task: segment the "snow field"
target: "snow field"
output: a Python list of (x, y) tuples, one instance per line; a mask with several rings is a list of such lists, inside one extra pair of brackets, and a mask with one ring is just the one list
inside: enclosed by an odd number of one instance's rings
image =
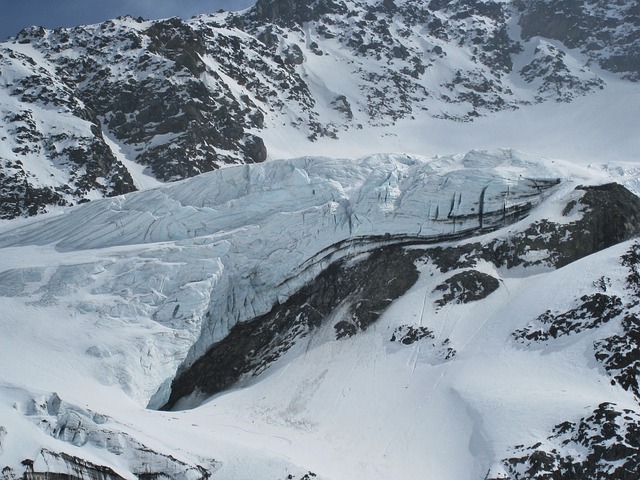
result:
[[(499, 289), (478, 303), (437, 305), (435, 287), (446, 278), (432, 263), (420, 264), (420, 280), (367, 330), (354, 337), (337, 340), (332, 326), (346, 310), (335, 311), (333, 319), (301, 340), (258, 378), (248, 380), (188, 411), (160, 412), (144, 409), (149, 400), (162, 404), (163, 387), (179, 367), (238, 322), (265, 311), (310, 279), (330, 260), (358, 251), (356, 246), (333, 250), (328, 247), (355, 235), (450, 233), (452, 226), (436, 222), (435, 205), (444, 211), (456, 195), (459, 214), (470, 212), (481, 189), (487, 187), (487, 205), (502, 206), (506, 188), (513, 203), (532, 193), (523, 178), (565, 178), (546, 193), (529, 218), (505, 228), (514, 232), (539, 218), (573, 221), (579, 213), (563, 217), (561, 211), (576, 184), (612, 178), (636, 184), (637, 172), (627, 166), (590, 169), (536, 158), (509, 149), (438, 158), (376, 155), (356, 161), (310, 158), (231, 168), (167, 186), (112, 199), (102, 200), (38, 219), (0, 224), (0, 244), (3, 250), (0, 283), (0, 363), (4, 368), (0, 390), (0, 424), (5, 427), (2, 462), (17, 466), (27, 451), (35, 455), (43, 447), (78, 455), (132, 477), (128, 470), (137, 457), (135, 443), (123, 439), (124, 457), (91, 442), (79, 447), (51, 436), (40, 421), (61, 422), (61, 414), (27, 414), (33, 399), (50, 399), (55, 391), (69, 411), (81, 416), (87, 409), (109, 417), (104, 425), (84, 420), (97, 439), (107, 431), (196, 464), (211, 462), (219, 479), (300, 476), (310, 470), (327, 480), (385, 478), (482, 479), (515, 444), (543, 441), (554, 424), (580, 416), (605, 400), (633, 407), (632, 395), (612, 385), (592, 356), (593, 341), (616, 330), (614, 324), (542, 345), (524, 346), (510, 336), (546, 310), (565, 311), (576, 296), (594, 291), (593, 282), (606, 272), (614, 279), (623, 276), (618, 257), (629, 248), (629, 241), (558, 270), (503, 270), (482, 262), (476, 268), (501, 280)], [(396, 328), (408, 325), (428, 328), (434, 334), (410, 345), (389, 341)], [(487, 242), (505, 232), (500, 230), (479, 239)], [(621, 280), (613, 280), (612, 292), (623, 290)]]

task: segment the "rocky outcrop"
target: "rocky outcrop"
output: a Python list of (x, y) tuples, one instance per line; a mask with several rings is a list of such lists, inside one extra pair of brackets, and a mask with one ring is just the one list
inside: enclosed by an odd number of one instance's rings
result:
[(433, 332), (426, 327), (421, 327), (410, 325), (403, 325), (403, 326), (396, 328), (390, 339), (393, 342), (399, 342), (405, 345), (410, 345), (418, 341), (425, 339), (431, 339), (435, 338)]
[(566, 312), (560, 313), (553, 313), (548, 310), (537, 318), (528, 326), (513, 333), (513, 338), (522, 343), (543, 342), (563, 336), (580, 333), (588, 329), (594, 329), (620, 315), (623, 311), (623, 303), (620, 297), (607, 295), (600, 293), (585, 295), (580, 298), (580, 305)]
[(368, 328), (394, 300), (407, 291), (417, 279), (418, 273), (413, 261), (422, 253), (418, 250), (405, 250), (401, 247), (392, 246), (377, 249), (361, 257), (343, 259), (333, 264), (281, 305), (276, 305), (269, 313), (234, 326), (223, 340), (214, 345), (192, 365), (173, 380), (171, 387), (171, 396), (162, 409), (180, 407), (179, 400), (192, 396), (194, 402), (215, 394), (233, 385), (241, 379), (258, 375), (299, 341), (330, 321), (337, 339), (351, 336)]
[(611, 403), (602, 403), (589, 415), (576, 422), (564, 422), (555, 427), (552, 434), (547, 440), (528, 447), (521, 446), (514, 449), (512, 457), (503, 461), (503, 467), (506, 474), (495, 475), (490, 471), (484, 480), (515, 480), (538, 479), (570, 480), (583, 478), (607, 480), (631, 480), (637, 478), (637, 473), (640, 469), (640, 416), (637, 411), (627, 409)]
[(640, 234), (640, 199), (621, 185), (614, 183), (602, 185), (576, 188), (576, 192), (582, 192), (580, 198), (569, 201), (562, 214), (568, 216), (577, 212), (581, 217), (575, 221), (557, 222), (546, 220), (536, 221), (520, 232), (516, 232), (505, 239), (496, 239), (485, 245), (474, 243), (451, 247), (437, 247), (432, 250), (431, 257), (441, 270), (445, 272), (455, 269), (474, 267), (479, 260), (486, 260), (498, 267), (512, 268), (518, 266), (545, 266), (551, 268), (559, 268), (586, 256), (635, 237)]
[(536, 35), (561, 41), (568, 47), (580, 49), (584, 54), (605, 69), (620, 73), (626, 78), (636, 81), (640, 80), (640, 37), (637, 33), (640, 22), (640, 8), (635, 1), (608, 2), (603, 0), (594, 0), (587, 2), (575, 0), (518, 0), (516, 3), (521, 13), (519, 22), (522, 27), (522, 36), (526, 39)]
[(577, 71), (568, 64), (570, 60), (564, 51), (546, 40), (540, 40), (538, 46), (534, 49), (531, 61), (522, 67), (519, 73), (526, 82), (537, 86), (537, 93), (534, 98), (538, 102), (553, 99), (557, 101), (568, 102), (591, 91), (604, 88), (605, 82), (595, 74), (589, 73), (587, 68), (582, 68)]
[[(5, 219), (41, 213), (51, 206), (61, 206), (81, 203), (97, 197), (119, 195), (136, 190), (131, 176), (123, 164), (116, 158), (103, 137), (101, 123), (93, 110), (85, 105), (73, 86), (26, 55), (8, 48), (0, 47), (0, 70), (17, 71), (2, 93), (17, 104), (14, 108), (5, 108), (0, 98), (0, 117), (2, 121), (0, 140), (7, 147), (0, 159), (0, 217)], [(47, 158), (47, 164), (32, 171), (34, 159)], [(60, 124), (52, 123), (51, 111), (55, 111)], [(44, 176), (42, 170), (49, 174)]]
[(626, 289), (629, 296), (624, 306), (622, 319), (620, 323), (621, 328), (619, 332), (594, 343), (595, 353), (595, 358), (601, 363), (612, 378), (612, 383), (620, 385), (626, 390), (631, 391), (640, 401), (640, 313), (638, 309), (640, 302), (640, 278), (638, 274), (640, 267), (640, 244), (635, 243), (621, 259), (622, 265), (627, 268)]
[(322, 15), (331, 14), (346, 15), (349, 11), (347, 6), (343, 1), (337, 0), (315, 0), (308, 2), (301, 2), (294, 0), (258, 0), (248, 16), (249, 20), (260, 24), (271, 23), (285, 27), (289, 27), (300, 28), (304, 22), (318, 21)]
[[(632, 238), (640, 234), (640, 199), (621, 185), (613, 183), (603, 185), (577, 187), (577, 191), (585, 192), (579, 200), (568, 202), (563, 213), (568, 216), (575, 208), (582, 213), (581, 218), (574, 222), (556, 224), (546, 221), (538, 222), (510, 242), (497, 242), (495, 246), (497, 264), (512, 266), (519, 264), (527, 266), (549, 262), (556, 267), (560, 267), (591, 254)], [(534, 260), (525, 260), (526, 250), (549, 250), (548, 256)]]
[[(5, 70), (19, 72), (5, 91), (7, 105), (15, 101), (19, 107), (4, 111), (0, 100), (0, 115), (5, 121), (0, 141), (10, 145), (8, 158), (0, 158), (0, 219), (41, 213), (57, 205), (71, 205), (99, 197), (119, 195), (136, 189), (131, 175), (104, 138), (103, 131), (130, 152), (129, 160), (148, 166), (148, 173), (164, 181), (186, 178), (232, 163), (252, 163), (265, 161), (267, 154), (263, 139), (246, 130), (261, 128), (264, 120), (262, 112), (246, 95), (238, 97), (203, 58), (214, 50), (221, 63), (224, 54), (229, 65), (244, 61), (238, 55), (240, 44), (237, 36), (213, 35), (211, 29), (197, 28), (176, 18), (149, 24), (128, 17), (98, 25), (65, 30), (26, 29), (19, 33), (13, 45), (0, 50), (0, 64)], [(53, 108), (64, 121), (53, 124), (49, 112)], [(262, 44), (254, 39), (253, 49)], [(34, 169), (36, 162), (44, 165)]]
[(622, 331), (620, 333), (595, 342), (595, 357), (612, 377), (612, 382), (619, 385), (626, 390), (631, 391), (640, 399), (640, 380), (638, 374), (640, 370), (640, 320), (637, 313), (630, 313), (625, 315), (621, 323)]
[[(61, 205), (72, 205), (89, 199), (126, 193), (137, 188), (123, 163), (114, 153), (119, 148), (127, 160), (146, 166), (146, 173), (165, 182), (182, 179), (231, 164), (263, 162), (266, 158), (269, 132), (284, 125), (312, 142), (322, 137), (337, 138), (366, 125), (381, 127), (426, 116), (469, 122), (480, 116), (548, 100), (570, 101), (606, 86), (601, 78), (564, 46), (537, 36), (556, 39), (594, 59), (600, 66), (636, 80), (638, 72), (637, 8), (629, 1), (611, 5), (600, 1), (584, 6), (580, 2), (543, 0), (519, 1), (517, 13), (507, 2), (468, 0), (422, 2), (417, 0), (363, 2), (359, 0), (261, 0), (244, 13), (203, 16), (187, 21), (176, 18), (151, 22), (126, 16), (97, 25), (51, 30), (36, 27), (24, 30), (0, 47), (0, 67), (8, 82), (0, 97), (0, 138), (5, 156), (0, 159), (0, 218), (38, 214)], [(328, 71), (348, 80), (349, 89), (332, 89), (330, 79), (322, 80)], [(524, 38), (512, 38), (508, 25), (519, 15)], [(312, 57), (335, 67), (315, 71)], [(515, 57), (531, 59), (514, 72)]]
[[(86, 53), (81, 59), (72, 59), (60, 56), (52, 60), (77, 74), (73, 80), (79, 85), (81, 98), (103, 118), (107, 127), (119, 141), (137, 147), (140, 152), (136, 159), (140, 163), (148, 165), (155, 176), (166, 181), (184, 178), (215, 169), (227, 163), (263, 161), (267, 156), (261, 139), (245, 132), (246, 128), (259, 126), (261, 116), (255, 105), (250, 102), (239, 101), (205, 62), (205, 57), (212, 49), (211, 32), (175, 18), (152, 23), (148, 28), (139, 27), (131, 18), (132, 28), (125, 29), (113, 22), (105, 22), (98, 31), (90, 32), (79, 26), (63, 49), (82, 51)], [(115, 71), (103, 68), (110, 55), (118, 51), (116, 63), (127, 70)], [(92, 50), (88, 35), (97, 34), (102, 47), (100, 51)], [(217, 39), (222, 51), (226, 51), (227, 43), (238, 39)], [(58, 40), (54, 32), (50, 42)], [(218, 150), (235, 153), (220, 154)]]
[(435, 303), (440, 307), (450, 303), (466, 303), (483, 299), (496, 290), (499, 286), (499, 281), (494, 277), (485, 273), (474, 270), (465, 270), (450, 277), (441, 284), (436, 287), (435, 291), (443, 292), (442, 296)]

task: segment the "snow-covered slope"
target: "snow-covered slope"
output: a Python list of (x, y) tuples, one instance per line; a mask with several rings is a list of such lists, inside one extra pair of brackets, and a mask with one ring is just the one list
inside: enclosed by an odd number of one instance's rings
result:
[[(433, 158), (382, 154), (351, 161), (311, 157), (227, 168), (163, 187), (102, 200), (43, 217), (0, 223), (0, 375), (0, 463), (8, 479), (25, 471), (69, 473), (94, 478), (132, 478), (163, 474), (172, 478), (358, 478), (534, 478), (524, 471), (544, 457), (554, 465), (577, 465), (585, 458), (585, 472), (606, 472), (633, 467), (636, 437), (627, 437), (628, 449), (611, 451), (610, 463), (589, 464), (586, 460), (611, 444), (577, 427), (581, 423), (605, 430), (605, 440), (628, 430), (640, 410), (634, 363), (637, 300), (637, 247), (627, 239), (639, 233), (640, 200), (616, 186), (596, 187), (614, 180), (637, 189), (639, 171), (621, 166), (587, 167), (532, 157), (509, 149)], [(150, 406), (193, 407), (186, 411), (157, 411), (144, 408)], [(212, 386), (221, 375), (229, 379), (222, 392)], [(556, 425), (569, 440), (553, 436)], [(205, 375), (190, 383), (203, 364)], [(235, 343), (237, 331), (247, 334)]]
[[(552, 168), (505, 150), (492, 155), (480, 152), (428, 161), (404, 156), (377, 156), (355, 161), (309, 158), (228, 169), (199, 176), (187, 182), (91, 203), (81, 208), (13, 228), (11, 222), (0, 236), (0, 245), (5, 251), (3, 282), (11, 298), (25, 297), (48, 308), (71, 310), (79, 322), (103, 319), (110, 330), (112, 320), (123, 324), (140, 318), (150, 334), (130, 339), (136, 358), (124, 362), (113, 356), (122, 348), (123, 338), (79, 345), (79, 353), (88, 352), (99, 364), (115, 364), (99, 374), (111, 383), (118, 383), (144, 404), (164, 379), (171, 377), (193, 343), (200, 339), (191, 356), (202, 354), (207, 346), (223, 338), (234, 324), (268, 312), (274, 303), (285, 299), (312, 278), (331, 261), (358, 250), (356, 239), (374, 237), (364, 248), (371, 249), (370, 243), (382, 244), (417, 239), (427, 241), (499, 226), (523, 215), (543, 198), (540, 193), (555, 185), (560, 174)], [(20, 254), (30, 244), (31, 255)], [(51, 264), (49, 253), (60, 259)]]
[(638, 479), (640, 451), (640, 341), (640, 210), (638, 42), (636, 1), (516, 0), (260, 0), (248, 11), (152, 21), (128, 17), (70, 29), (28, 29), (0, 45), (0, 219), (0, 244), (0, 478), (176, 479), (403, 480)]
[(105, 196), (119, 195), (148, 184), (148, 180), (168, 181), (186, 178), (227, 165), (310, 155), (354, 158), (380, 152), (400, 152), (417, 155), (443, 155), (475, 148), (515, 148), (535, 154), (584, 162), (637, 159), (640, 92), (637, 81), (639, 46), (634, 32), (639, 15), (632, 2), (590, 2), (588, 8), (576, 1), (528, 0), (519, 2), (463, 0), (449, 2), (333, 0), (316, 1), (262, 0), (245, 12), (204, 15), (185, 21), (176, 18), (152, 22), (125, 17), (99, 24), (59, 30), (27, 29), (0, 45), (0, 217), (25, 216)]

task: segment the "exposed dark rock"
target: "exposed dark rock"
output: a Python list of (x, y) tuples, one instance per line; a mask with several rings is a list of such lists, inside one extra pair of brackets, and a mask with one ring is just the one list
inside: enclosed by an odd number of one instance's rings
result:
[(50, 188), (44, 187), (40, 188), (32, 186), (28, 181), (26, 172), (22, 168), (12, 172), (4, 171), (0, 171), (0, 219), (10, 219), (28, 215), (30, 216), (45, 212), (47, 206), (56, 205), (63, 206), (68, 204), (63, 195)]
[[(96, 27), (82, 27), (51, 32), (50, 38), (37, 38), (32, 41), (58, 70), (65, 86), (59, 86), (60, 79), (33, 75), (38, 83), (28, 77), (15, 86), (14, 93), (25, 103), (51, 103), (62, 106), (95, 125), (94, 137), (86, 141), (89, 147), (72, 147), (62, 152), (55, 150), (62, 138), (44, 139), (42, 153), (58, 162), (61, 155), (69, 156), (72, 163), (82, 161), (77, 170), (88, 178), (79, 180), (78, 196), (94, 178), (106, 178), (110, 182), (103, 195), (118, 194), (133, 190), (133, 183), (122, 165), (114, 172), (105, 172), (105, 166), (118, 164), (102, 138), (100, 117), (116, 139), (135, 148), (137, 162), (150, 166), (151, 173), (163, 180), (176, 180), (211, 170), (228, 163), (259, 162), (267, 158), (264, 142), (254, 134), (246, 132), (245, 128), (262, 128), (263, 114), (246, 94), (237, 99), (216, 73), (209, 71), (203, 57), (215, 47), (216, 57), (223, 64), (242, 63), (241, 68), (233, 67), (230, 73), (238, 77), (238, 84), (246, 84), (247, 72), (258, 68), (264, 71), (269, 56), (257, 40), (248, 41), (263, 59), (246, 62), (238, 37), (217, 35), (210, 29), (174, 18), (155, 22), (145, 31), (123, 28), (110, 20)], [(73, 204), (75, 199), (68, 193), (63, 199)], [(55, 94), (56, 89), (64, 88), (64, 95)], [(63, 52), (77, 52), (77, 55), (64, 55)], [(34, 148), (32, 139), (25, 147)], [(277, 72), (265, 72), (269, 78)], [(30, 65), (28, 56), (21, 60)], [(112, 58), (108, 56), (114, 52), (119, 52)]]
[(300, 26), (306, 22), (315, 21), (319, 20), (320, 16), (329, 13), (344, 15), (348, 14), (348, 9), (344, 3), (338, 0), (315, 0), (302, 2), (294, 0), (258, 0), (252, 10), (250, 17), (253, 20), (262, 23), (272, 23), (287, 27)]
[(627, 314), (622, 321), (622, 333), (595, 342), (595, 358), (602, 363), (607, 371), (612, 377), (612, 383), (617, 384), (626, 390), (632, 391), (640, 400), (640, 386), (639, 382), (640, 368), (640, 320), (636, 314)]
[(505, 459), (502, 463), (509, 477), (487, 474), (485, 480), (523, 480), (538, 479), (561, 480), (595, 479), (604, 480), (638, 480), (640, 469), (640, 415), (635, 411), (621, 408), (611, 403), (601, 403), (591, 415), (576, 422), (565, 422), (557, 425), (544, 447), (541, 442), (528, 448), (522, 447), (514, 448), (513, 457)]
[(425, 338), (434, 338), (433, 332), (426, 327), (409, 325), (404, 325), (395, 329), (390, 340), (393, 342), (399, 342), (405, 345), (410, 345)]
[(440, 356), (443, 360), (449, 360), (453, 358), (457, 353), (457, 351), (453, 348), (449, 346), (450, 344), (450, 339), (447, 338), (442, 342), (441, 347), (439, 352)]
[(337, 110), (344, 114), (347, 119), (353, 119), (353, 113), (350, 104), (347, 99), (345, 95), (339, 95), (332, 101), (331, 105)]
[(628, 1), (611, 2), (603, 0), (592, 0), (587, 2), (575, 0), (518, 0), (517, 4), (521, 12), (520, 23), (522, 27), (522, 36), (526, 39), (537, 35), (561, 41), (570, 48), (580, 48), (585, 55), (597, 61), (603, 68), (620, 73), (632, 80), (640, 80), (640, 36), (637, 32), (640, 24), (640, 8), (636, 2)]
[(376, 321), (389, 304), (409, 289), (417, 279), (418, 273), (413, 261), (423, 252), (416, 250), (405, 250), (401, 247), (391, 246), (377, 249), (358, 261), (344, 259), (332, 264), (314, 280), (288, 299), (285, 303), (276, 306), (268, 313), (252, 320), (235, 325), (224, 339), (211, 347), (207, 352), (173, 381), (169, 400), (163, 408), (170, 409), (182, 398), (197, 392), (208, 395), (213, 395), (231, 386), (243, 377), (257, 375), (292, 347), (295, 343), (327, 321), (339, 307), (346, 306), (346, 313), (339, 318), (334, 327), (337, 338), (347, 337), (367, 328)]
[(311, 480), (317, 476), (316, 474), (310, 471), (307, 472), (307, 473), (300, 477), (296, 477), (290, 473), (287, 477), (286, 476), (287, 480)]
[(245, 135), (240, 148), (245, 153), (245, 161), (248, 163), (259, 163), (265, 161), (267, 158), (267, 149), (262, 138), (252, 135)]
[(301, 65), (304, 61), (304, 55), (300, 47), (296, 44), (292, 44), (288, 46), (284, 52), (284, 59), (285, 63), (296, 65)]
[(157, 53), (175, 62), (174, 70), (178, 71), (183, 68), (187, 70), (194, 76), (198, 76), (205, 72), (206, 68), (200, 56), (206, 52), (205, 38), (202, 33), (194, 29), (177, 17), (175, 17), (154, 23), (145, 33), (151, 40), (151, 45), (149, 49), (150, 53)]
[(627, 267), (629, 273), (626, 278), (626, 288), (633, 292), (636, 298), (640, 299), (640, 244), (636, 242), (632, 246), (628, 252), (620, 258), (623, 266)]
[(441, 298), (434, 302), (440, 307), (452, 302), (457, 303), (467, 303), (485, 298), (499, 287), (499, 281), (490, 275), (476, 270), (465, 270), (465, 271), (455, 274), (436, 287), (434, 291), (440, 291), (444, 292)]
[[(122, 163), (115, 157), (102, 136), (101, 125), (93, 110), (84, 106), (73, 90), (48, 72), (39, 72), (41, 75), (32, 75), (16, 79), (7, 90), (11, 95), (20, 99), (21, 109), (12, 112), (3, 118), (5, 131), (10, 135), (14, 146), (12, 150), (15, 160), (0, 158), (0, 218), (12, 218), (45, 212), (49, 207), (69, 205), (86, 201), (97, 193), (103, 196), (118, 195), (136, 190), (132, 178)], [(47, 126), (40, 125), (30, 105), (42, 105), (69, 116), (75, 116), (89, 127), (83, 131), (54, 133), (46, 132)], [(62, 173), (65, 183), (57, 186), (49, 179), (37, 178), (28, 170), (34, 156), (46, 156)], [(16, 56), (15, 61), (31, 66), (30, 57)]]
[[(95, 78), (83, 91), (83, 99), (105, 118), (109, 129), (123, 142), (140, 146), (139, 162), (150, 166), (155, 176), (166, 181), (185, 178), (215, 169), (226, 163), (263, 161), (267, 155), (262, 140), (252, 134), (245, 133), (244, 128), (254, 126), (259, 120), (258, 111), (246, 96), (247, 105), (243, 105), (226, 89), (215, 95), (200, 77), (208, 69), (201, 58), (207, 48), (204, 33), (177, 19), (155, 23), (144, 33), (152, 40), (149, 49), (154, 55), (138, 57), (134, 68), (139, 71), (159, 71), (165, 74), (151, 74), (139, 81), (133, 76), (122, 78), (98, 75), (89, 70), (86, 74)], [(237, 156), (221, 155), (215, 150), (235, 151)], [(118, 40), (107, 37), (108, 42)], [(164, 136), (166, 141), (157, 141)]]
[(527, 83), (539, 82), (537, 99), (538, 103), (553, 97), (557, 101), (568, 102), (595, 89), (603, 88), (605, 82), (594, 74), (588, 74), (586, 67), (577, 72), (565, 62), (566, 54), (560, 49), (550, 43), (544, 43), (535, 49), (533, 59), (520, 70), (520, 74)]
[(627, 253), (621, 257), (621, 262), (628, 270), (625, 287), (631, 295), (629, 302), (625, 305), (625, 315), (621, 322), (621, 332), (606, 338), (594, 342), (595, 354), (596, 359), (602, 363), (605, 369), (612, 376), (612, 384), (617, 384), (626, 390), (631, 390), (640, 400), (640, 321), (637, 308), (640, 303), (640, 278), (638, 274), (640, 267), (640, 244), (634, 243)]
[(612, 183), (591, 187), (578, 187), (577, 191), (585, 191), (578, 203), (571, 201), (571, 209), (580, 206), (582, 217), (574, 222), (560, 223), (543, 220), (533, 223), (523, 231), (515, 233), (504, 239), (496, 239), (487, 244), (473, 243), (450, 247), (437, 247), (430, 250), (429, 256), (443, 272), (457, 269), (474, 267), (479, 260), (486, 260), (498, 267), (534, 266), (561, 267), (593, 253), (630, 239), (640, 234), (640, 199), (619, 184)]
[(640, 233), (640, 198), (634, 195), (621, 185), (616, 183), (610, 183), (601, 185), (584, 187), (577, 187), (584, 190), (585, 194), (580, 201), (587, 209), (580, 225), (583, 235), (579, 238), (572, 239), (577, 243), (576, 254), (581, 250), (593, 252), (599, 251), (636, 236)]
[(618, 297), (596, 293), (592, 295), (585, 295), (580, 298), (581, 304), (575, 308), (563, 313), (554, 314), (548, 310), (537, 318), (528, 326), (513, 333), (513, 338), (522, 343), (541, 342), (567, 335), (580, 333), (586, 330), (596, 328), (618, 316), (624, 311), (623, 301)]
[(441, 272), (446, 273), (453, 270), (467, 268), (471, 268), (476, 266), (479, 259), (483, 258), (484, 246), (479, 243), (468, 243), (463, 245), (448, 247), (435, 247), (429, 250), (428, 254), (428, 258), (433, 261)]
[[(610, 210), (599, 205), (590, 211), (584, 211), (583, 217), (576, 222), (565, 224), (557, 224), (544, 219), (532, 225), (523, 232), (506, 242), (502, 241), (496, 242), (494, 246), (496, 264), (503, 265), (510, 267), (521, 265), (526, 266), (546, 264), (551, 266), (560, 267), (604, 248), (593, 237), (603, 238), (603, 230), (609, 230), (607, 226), (600, 223), (598, 219), (605, 217), (609, 214)], [(623, 241), (636, 234), (638, 227), (637, 225), (622, 234), (611, 238), (611, 245)], [(632, 202), (634, 196), (620, 185), (610, 187)], [(528, 254), (531, 260), (527, 259), (527, 254), (534, 251), (549, 252), (541, 258), (536, 259), (534, 255)], [(592, 224), (596, 229), (588, 230), (588, 224)], [(581, 201), (582, 205), (586, 205), (585, 200), (586, 194)], [(586, 200), (590, 206), (592, 200)], [(618, 212), (612, 211), (613, 216)], [(619, 192), (619, 188), (625, 191)]]

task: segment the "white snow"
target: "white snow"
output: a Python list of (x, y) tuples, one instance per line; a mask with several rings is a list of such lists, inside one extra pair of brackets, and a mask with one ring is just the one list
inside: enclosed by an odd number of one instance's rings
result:
[[(614, 325), (529, 349), (513, 341), (510, 333), (527, 325), (546, 309), (564, 311), (573, 297), (593, 291), (593, 282), (606, 272), (613, 280), (613, 291), (623, 290), (619, 260), (630, 241), (553, 272), (550, 268), (499, 270), (486, 263), (477, 268), (498, 278), (502, 287), (480, 302), (436, 308), (434, 289), (444, 278), (433, 264), (420, 265), (420, 280), (366, 331), (337, 341), (331, 325), (313, 331), (259, 376), (205, 401), (196, 397), (186, 411), (162, 412), (145, 408), (160, 406), (167, 396), (168, 383), (183, 362), (190, 362), (237, 323), (251, 319), (283, 301), (334, 259), (367, 250), (354, 245), (332, 250), (337, 242), (365, 236), (405, 235), (427, 239), (478, 227), (475, 217), (452, 224), (446, 214), (475, 214), (485, 187), (487, 211), (525, 202), (535, 189), (527, 179), (562, 180), (544, 194), (527, 220), (504, 228), (514, 232), (536, 219), (575, 220), (578, 210), (563, 218), (561, 211), (576, 185), (617, 181), (640, 194), (640, 86), (598, 71), (606, 87), (569, 103), (547, 102), (485, 116), (468, 123), (441, 120), (424, 111), (385, 126), (370, 126), (360, 108), (367, 100), (348, 76), (358, 67), (372, 68), (368, 60), (346, 57), (337, 42), (326, 41), (320, 46), (328, 55), (316, 56), (309, 51), (310, 31), (288, 39), (307, 46), (299, 74), (307, 81), (324, 119), (341, 119), (330, 103), (340, 94), (352, 101), (354, 125), (337, 131), (338, 140), (322, 137), (312, 143), (297, 125), (297, 106), (275, 114), (249, 94), (266, 115), (266, 129), (254, 132), (266, 140), (270, 160), (263, 164), (230, 167), (169, 185), (156, 181), (134, 160), (134, 151), (103, 131), (108, 146), (129, 171), (141, 192), (102, 200), (31, 219), (0, 222), (0, 465), (20, 470), (22, 460), (55, 461), (38, 454), (43, 448), (78, 456), (135, 479), (131, 467), (142, 458), (136, 444), (215, 470), (214, 478), (222, 480), (299, 477), (311, 470), (322, 480), (434, 479), (443, 480), (482, 480), (515, 444), (529, 445), (545, 440), (556, 423), (577, 418), (605, 400), (637, 409), (633, 395), (613, 385), (592, 356), (593, 341), (614, 331)], [(63, 130), (90, 136), (90, 123), (34, 104), (31, 116), (44, 137)], [(42, 185), (65, 184), (67, 175), (36, 152), (28, 157), (29, 170)], [(465, 52), (444, 44), (450, 65), (434, 69), (425, 86), (436, 88), (466, 61)], [(404, 324), (430, 328), (435, 337), (408, 346), (390, 342), (393, 331)], [(81, 447), (51, 433), (70, 418), (82, 420), (89, 441)], [(237, 99), (245, 92), (211, 57), (203, 58)], [(0, 88), (0, 115), (18, 111), (18, 101)], [(16, 59), (2, 76), (7, 83), (30, 73)], [(29, 46), (10, 45), (48, 70), (48, 61)], [(0, 158), (16, 161), (12, 143), (0, 142)], [(141, 29), (150, 26), (127, 19), (116, 22), (116, 27)], [(64, 404), (59, 412), (49, 409), (55, 391)], [(512, 77), (510, 85), (526, 98), (525, 85)], [(478, 240), (487, 241), (505, 234), (502, 228)], [(532, 42), (518, 62), (530, 61)], [(217, 29), (219, 35), (241, 35), (233, 30)], [(445, 358), (449, 346), (458, 352), (451, 360)], [(109, 439), (117, 438), (121, 448), (114, 448)]]
[[(319, 270), (304, 269), (305, 262), (338, 241), (363, 235), (405, 234), (426, 236), (451, 232), (455, 226), (435, 220), (435, 205), (445, 211), (453, 195), (463, 194), (457, 206), (461, 214), (472, 210), (480, 190), (488, 185), (487, 204), (501, 205), (508, 189), (512, 203), (531, 193), (525, 179), (562, 178), (562, 183), (549, 191), (530, 218), (556, 218), (575, 185), (615, 179), (638, 184), (638, 171), (627, 167), (588, 168), (499, 149), (430, 159), (405, 155), (375, 155), (355, 161), (313, 157), (228, 168), (181, 182), (112, 199), (98, 200), (57, 215), (0, 224), (0, 366), (0, 425), (5, 427), (0, 463), (15, 466), (44, 447), (70, 453), (110, 467), (128, 478), (138, 454), (132, 442), (124, 443), (125, 458), (93, 441), (79, 448), (49, 435), (40, 419), (61, 423), (62, 414), (27, 414), (24, 406), (56, 392), (74, 418), (87, 410), (109, 416), (106, 426), (84, 421), (90, 431), (126, 432), (139, 443), (162, 452), (179, 452), (187, 462), (215, 461), (217, 479), (277, 478), (313, 472), (323, 479), (420, 478), (481, 479), (515, 443), (535, 444), (556, 424), (604, 401), (632, 406), (632, 395), (611, 384), (587, 354), (597, 332), (554, 344), (553, 348), (525, 349), (509, 337), (546, 309), (567, 308), (568, 294), (586, 292), (605, 270), (615, 279), (619, 258), (629, 244), (617, 246), (564, 268), (535, 275), (524, 271), (499, 272), (486, 263), (478, 267), (501, 279), (502, 287), (480, 303), (436, 307), (433, 289), (443, 278), (433, 264), (422, 265), (420, 280), (368, 330), (352, 338), (337, 340), (330, 323), (303, 339), (259, 377), (241, 384), (193, 409), (180, 412), (147, 411), (144, 406), (183, 361), (224, 336), (231, 325), (267, 311), (276, 300), (283, 300)], [(396, 327), (409, 324), (429, 327), (435, 338), (408, 346), (388, 341)], [(443, 358), (447, 345), (458, 352), (452, 360)], [(242, 307), (227, 311), (228, 301)]]
[(107, 132), (103, 130), (103, 135), (105, 142), (109, 147), (116, 157), (126, 168), (132, 176), (135, 187), (141, 190), (163, 185), (164, 183), (158, 180), (149, 172), (149, 168), (136, 162), (132, 158), (136, 157), (130, 151), (131, 149), (120, 143), (111, 135)]
[(639, 161), (640, 137), (637, 133), (637, 127), (640, 123), (640, 86), (609, 78), (607, 87), (570, 103), (547, 102), (511, 111), (498, 112), (467, 123), (454, 122), (425, 116), (417, 120), (399, 120), (393, 125), (384, 128), (368, 127), (361, 130), (354, 129), (338, 134), (340, 141), (322, 138), (310, 145), (295, 129), (280, 125), (278, 129), (264, 136), (270, 158), (289, 158), (306, 154), (310, 148), (318, 155), (356, 158), (364, 155), (381, 152), (401, 152), (412, 155), (434, 156), (473, 149), (493, 149), (506, 147), (553, 159), (561, 159), (581, 164)]

